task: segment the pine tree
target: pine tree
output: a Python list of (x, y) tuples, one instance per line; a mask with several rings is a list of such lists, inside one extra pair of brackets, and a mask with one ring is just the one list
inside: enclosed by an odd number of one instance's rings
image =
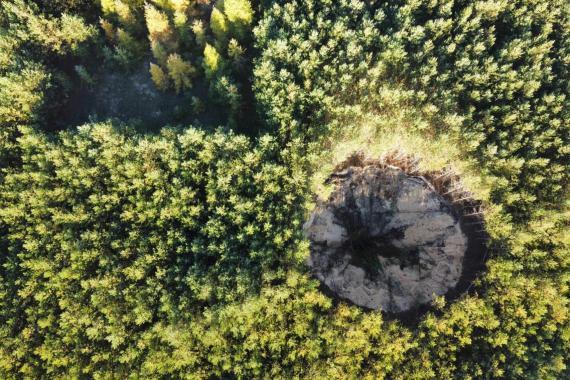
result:
[(192, 79), (196, 72), (195, 68), (190, 63), (185, 61), (177, 54), (171, 54), (168, 58), (167, 63), (168, 73), (174, 84), (175, 92), (180, 92), (184, 90), (190, 89), (192, 86)]
[(150, 71), (152, 79), (156, 86), (159, 90), (166, 91), (169, 87), (169, 82), (168, 77), (164, 72), (161, 67), (153, 63), (150, 63)]
[(253, 21), (253, 10), (249, 0), (224, 0), (223, 5), (223, 9), (231, 28), (236, 35), (243, 38), (249, 29)]
[(167, 15), (157, 9), (153, 6), (148, 3), (145, 7), (145, 16), (147, 28), (149, 32), (150, 39), (153, 40), (163, 41), (169, 38), (171, 33), (169, 21)]
[(27, 124), (37, 121), (37, 112), (44, 100), (42, 94), (49, 82), (49, 75), (44, 68), (36, 64), (30, 64), (17, 74), (13, 72), (6, 75), (0, 76), (0, 124), (6, 129), (8, 125)]
[(236, 39), (232, 38), (229, 42), (227, 52), (229, 58), (231, 59), (234, 66), (238, 71), (244, 66), (245, 62), (244, 54), (245, 52), (244, 48), (242, 47)]
[(205, 45), (206, 41), (206, 30), (204, 24), (202, 20), (195, 20), (192, 25), (192, 30), (194, 34), (196, 43), (200, 47)]
[(119, 20), (123, 25), (127, 26), (131, 26), (135, 24), (136, 20), (135, 16), (133, 12), (130, 8), (128, 4), (120, 0), (115, 0), (115, 7), (114, 11), (118, 16)]
[(18, 72), (9, 72), (0, 76), (0, 183), (2, 178), (2, 170), (9, 166), (16, 158), (19, 146), (17, 139), (20, 134), (18, 130), (19, 126), (29, 125), (37, 123), (41, 121), (41, 113), (45, 100), (45, 95), (50, 83), (50, 75), (46, 72), (45, 68), (37, 64), (27, 63), (25, 67)]
[(228, 36), (228, 32), (229, 28), (227, 20), (224, 14), (214, 6), (211, 14), (210, 23), (210, 27), (215, 37), (218, 44), (224, 45), (226, 41)]
[(213, 78), (217, 74), (221, 67), (222, 63), (222, 59), (216, 48), (207, 43), (206, 43), (204, 51), (204, 59), (203, 63), (205, 72), (208, 78)]
[(166, 49), (164, 47), (161, 42), (154, 40), (152, 41), (151, 42), (151, 51), (153, 55), (153, 56), (160, 64), (161, 65), (166, 65), (166, 62), (168, 57), (168, 53)]
[(105, 19), (101, 18), (100, 21), (101, 28), (102, 28), (106, 37), (109, 41), (113, 41), (116, 37), (115, 33), (115, 29), (111, 22)]
[(14, 38), (11, 38), (9, 35), (0, 33), (0, 69), (5, 70), (9, 67), (14, 64), (17, 57), (17, 52), (21, 42)]
[(237, 114), (238, 114), (241, 103), (241, 97), (238, 89), (236, 85), (226, 76), (223, 75), (216, 78), (213, 87), (214, 96), (217, 101), (222, 104), (229, 110), (230, 120), (234, 121)]
[(75, 71), (82, 82), (90, 86), (91, 86), (96, 83), (93, 77), (83, 65), (75, 65), (74, 68)]
[(29, 9), (26, 19), (28, 38), (34, 39), (47, 48), (58, 54), (65, 54), (69, 52), (75, 52), (81, 44), (92, 38), (96, 35), (96, 29), (91, 25), (87, 25), (82, 18), (75, 16), (64, 14), (59, 19), (48, 19), (42, 16), (33, 15)]

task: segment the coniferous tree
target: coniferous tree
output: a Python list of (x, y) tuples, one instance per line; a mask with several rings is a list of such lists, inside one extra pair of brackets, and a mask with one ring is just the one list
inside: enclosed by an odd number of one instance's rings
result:
[(115, 29), (112, 23), (111, 24), (108, 20), (102, 19), (100, 19), (100, 24), (105, 34), (106, 38), (110, 41), (114, 41), (116, 37), (115, 33)]
[[(197, 115), (204, 110), (229, 113), (228, 131), (247, 111), (243, 77), (249, 78), (248, 56), (255, 53), (254, 96), (266, 127), (257, 139), (209, 128), (163, 129), (157, 134), (136, 133), (131, 126), (104, 124), (73, 125), (58, 133), (47, 133), (46, 110), (68, 93), (55, 91), (66, 76), (90, 76), (98, 60), (83, 54), (96, 36), (79, 0), (0, 1), (0, 379), (37, 378), (420, 378), (570, 378), (570, 320), (568, 274), (570, 269), (569, 132), (570, 15), (564, 0), (456, 1), (403, 0), (386, 2), (295, 0), (261, 5), (254, 50), (249, 39), (254, 13), (246, 1), (226, 0), (215, 5), (225, 26), (215, 34), (204, 0), (102, 0), (102, 26), (115, 55), (128, 66), (152, 51), (155, 61), (147, 67), (157, 86), (186, 92), (199, 77), (194, 67), (202, 63), (211, 99), (188, 92), (189, 104)], [(367, 120), (387, 126), (379, 138), (388, 139), (395, 120), (408, 135), (452, 141), (462, 153), (455, 165), (476, 168), (484, 188), (485, 268), (467, 292), (455, 300), (439, 297), (410, 325), (329, 297), (305, 265), (310, 250), (301, 230), (314, 195), (309, 189), (317, 156), (333, 146), (338, 135), (375, 131)], [(156, 10), (152, 34), (146, 29), (145, 2)]]
[(149, 33), (149, 37), (152, 42), (153, 40), (160, 41), (165, 41), (169, 39), (171, 35), (171, 30), (169, 22), (167, 15), (162, 12), (153, 6), (148, 3), (145, 7), (145, 15), (146, 23)]
[(192, 79), (196, 72), (195, 68), (193, 67), (191, 63), (185, 61), (177, 54), (172, 54), (168, 56), (167, 62), (168, 74), (172, 80), (174, 85), (175, 90), (178, 92), (192, 88)]
[(103, 14), (107, 14), (107, 15), (115, 13), (116, 10), (115, 5), (115, 0), (100, 0), (101, 9), (103, 13)]
[(244, 37), (253, 21), (253, 10), (249, 0), (224, 0), (223, 5), (224, 13), (231, 28), (237, 36)]
[(169, 82), (167, 74), (163, 71), (161, 67), (153, 63), (150, 63), (150, 71), (152, 79), (158, 89), (165, 91), (169, 88)]
[(192, 32), (193, 30), (195, 40), (197, 45), (200, 47), (204, 46), (206, 42), (206, 30), (204, 24), (201, 20), (195, 20), (192, 25)]
[(160, 65), (166, 65), (166, 62), (168, 57), (168, 53), (166, 49), (161, 42), (157, 41), (151, 41), (151, 49), (153, 57), (157, 60)]
[(234, 67), (238, 70), (244, 67), (245, 63), (245, 57), (244, 59), (245, 50), (239, 43), (236, 39), (233, 38), (229, 41), (227, 55), (231, 60)]
[(221, 45), (224, 45), (228, 37), (228, 33), (229, 29), (228, 22), (226, 17), (218, 8), (214, 7), (211, 14), (210, 23), (210, 27), (216, 39), (216, 42)]
[(205, 72), (207, 77), (210, 78), (214, 77), (219, 71), (221, 68), (222, 63), (222, 59), (216, 48), (206, 42), (204, 50), (204, 61), (203, 63)]

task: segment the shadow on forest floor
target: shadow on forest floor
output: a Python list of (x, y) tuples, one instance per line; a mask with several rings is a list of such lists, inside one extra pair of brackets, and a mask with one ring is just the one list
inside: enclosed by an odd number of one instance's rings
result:
[[(227, 113), (223, 106), (208, 101), (208, 91), (207, 84), (202, 81), (196, 81), (192, 90), (179, 95), (172, 91), (159, 91), (153, 83), (149, 70), (149, 60), (144, 60), (135, 69), (128, 72), (104, 68), (94, 76), (94, 83), (90, 85), (84, 83), (77, 86), (71, 93), (66, 105), (57, 115), (57, 122), (51, 124), (58, 129), (63, 129), (69, 126), (73, 127), (89, 122), (99, 122), (112, 119), (135, 126), (139, 131), (147, 133), (157, 132), (163, 127), (168, 125), (185, 127), (190, 125), (215, 127), (227, 125)], [(192, 97), (200, 98), (203, 109), (200, 113), (194, 113)], [(236, 128), (236, 131), (250, 135), (254, 133), (253, 125), (246, 123), (249, 128)]]

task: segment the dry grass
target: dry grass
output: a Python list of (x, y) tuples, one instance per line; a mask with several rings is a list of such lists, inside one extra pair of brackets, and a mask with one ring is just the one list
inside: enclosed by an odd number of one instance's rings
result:
[(396, 167), (413, 176), (421, 177), (446, 199), (461, 209), (464, 217), (473, 217), (474, 221), (481, 220), (488, 200), (492, 180), (479, 171), (479, 167), (461, 153), (461, 147), (458, 141), (449, 135), (437, 135), (431, 132), (417, 114), (402, 113), (397, 115), (393, 112), (389, 115), (365, 115), (358, 121), (358, 125), (345, 127), (325, 141), (319, 153), (314, 156), (314, 173), (312, 179), (312, 190), (320, 199), (327, 199), (334, 187), (327, 179), (333, 174), (350, 166), (363, 166), (371, 164)]

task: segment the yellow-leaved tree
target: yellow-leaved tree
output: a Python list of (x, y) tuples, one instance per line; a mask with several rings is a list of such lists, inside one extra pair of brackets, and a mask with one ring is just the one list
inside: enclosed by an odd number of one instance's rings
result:
[(150, 71), (152, 79), (158, 89), (165, 91), (169, 88), (169, 79), (167, 75), (161, 67), (153, 63), (150, 63)]
[(210, 27), (218, 43), (223, 45), (227, 39), (229, 27), (226, 17), (218, 8), (214, 7), (211, 14), (210, 23)]
[(186, 61), (182, 59), (180, 55), (176, 54), (172, 54), (167, 58), (167, 63), (168, 73), (174, 84), (174, 89), (178, 92), (192, 88), (192, 77), (196, 74), (196, 70), (191, 63)]
[(206, 76), (210, 79), (214, 77), (221, 67), (222, 59), (216, 48), (211, 45), (206, 43), (204, 51), (204, 59), (203, 64)]
[(115, 13), (117, 14), (118, 18), (123, 25), (129, 26), (133, 26), (136, 22), (135, 13), (131, 9), (128, 4), (120, 0), (115, 0)]
[(169, 21), (167, 15), (148, 3), (145, 7), (145, 15), (146, 23), (149, 33), (149, 37), (151, 41), (156, 40), (162, 41), (168, 39), (171, 33)]
[(244, 37), (253, 21), (253, 10), (249, 0), (224, 0), (223, 7), (224, 12), (233, 33), (240, 37)]

